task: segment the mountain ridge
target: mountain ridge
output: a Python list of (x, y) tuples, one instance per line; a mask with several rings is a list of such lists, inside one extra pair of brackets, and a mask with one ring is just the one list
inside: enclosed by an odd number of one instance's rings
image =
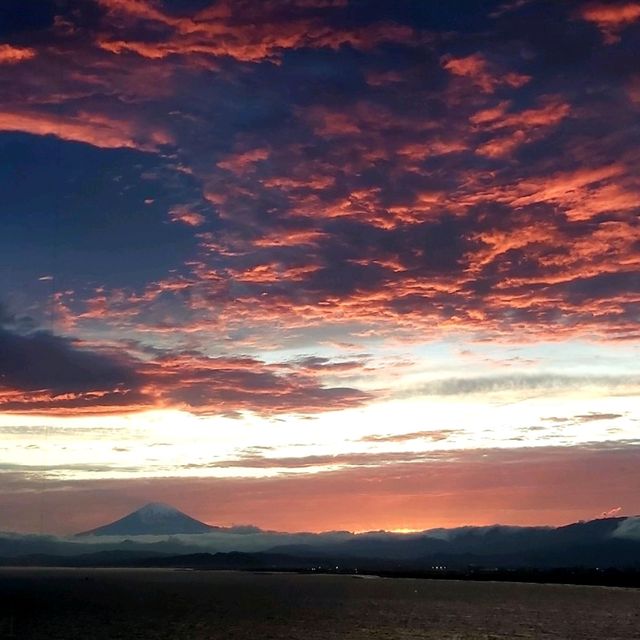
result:
[[(467, 526), (449, 529), (440, 528), (411, 533), (375, 531), (355, 534), (350, 532), (296, 533), (265, 531), (249, 526), (227, 528), (204, 523), (165, 503), (149, 503), (119, 519), (105, 525), (68, 537), (0, 533), (0, 564), (41, 562), (50, 566), (89, 562), (102, 564), (149, 561), (152, 565), (175, 561), (177, 566), (194, 564), (203, 568), (232, 567), (236, 564), (241, 568), (280, 565), (280, 569), (296, 567), (303, 569), (318, 565), (333, 567), (349, 563), (355, 567), (366, 565), (381, 570), (428, 570), (433, 566), (459, 570), (472, 566), (514, 569), (523, 567), (545, 569), (567, 566), (596, 569), (604, 567), (640, 569), (640, 517), (606, 517), (557, 527)], [(176, 560), (159, 560), (170, 556)]]

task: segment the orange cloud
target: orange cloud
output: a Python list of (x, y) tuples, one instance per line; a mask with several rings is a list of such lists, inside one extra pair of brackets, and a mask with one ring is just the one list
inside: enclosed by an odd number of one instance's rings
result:
[(0, 44), (0, 65), (5, 64), (15, 64), (33, 59), (37, 54), (35, 49), (27, 47), (17, 47), (6, 44)]
[[(509, 200), (512, 206), (521, 207), (537, 203), (547, 202), (561, 205), (571, 220), (584, 220), (603, 212), (634, 209), (637, 205), (637, 186), (633, 188), (634, 176), (628, 176), (626, 167), (620, 163), (607, 166), (581, 169), (569, 172), (558, 172), (552, 175), (524, 180), (514, 187), (513, 191), (505, 193), (505, 199)], [(625, 188), (627, 181), (630, 185)]]
[(322, 136), (331, 136), (356, 135), (361, 133), (360, 125), (357, 121), (357, 117), (353, 114), (332, 111), (323, 107), (314, 107), (305, 113), (304, 118), (313, 123), (315, 134)]
[(640, 20), (640, 2), (634, 2), (618, 3), (606, 4), (601, 2), (589, 4), (582, 9), (580, 13), (581, 17), (585, 20), (594, 23), (600, 30), (606, 44), (614, 44), (620, 40), (620, 32), (629, 25)]
[(217, 166), (233, 173), (237, 175), (241, 175), (251, 170), (251, 167), (256, 163), (265, 160), (269, 158), (269, 149), (265, 148), (257, 148), (246, 151), (233, 154), (218, 162)]
[(495, 106), (481, 109), (472, 115), (469, 119), (470, 122), (475, 125), (485, 125), (489, 123), (494, 123), (502, 120), (511, 104), (510, 101), (503, 100)]
[(556, 97), (545, 97), (541, 100), (542, 106), (514, 113), (505, 113), (506, 103), (502, 102), (496, 108), (480, 111), (473, 115), (469, 120), (481, 130), (495, 131), (499, 134), (477, 147), (476, 153), (490, 157), (501, 157), (506, 156), (522, 145), (544, 137), (550, 129), (557, 125), (571, 113), (570, 105)]
[[(190, 207), (168, 207), (170, 220), (192, 226), (199, 248), (172, 274), (136, 291), (104, 288), (89, 298), (57, 307), (60, 320), (80, 331), (106, 325), (151, 335), (211, 331), (230, 339), (260, 342), (274, 326), (320, 332), (325, 326), (358, 327), (358, 332), (431, 336), (449, 331), (502, 333), (512, 306), (521, 311), (516, 329), (546, 336), (555, 310), (567, 316), (557, 335), (610, 328), (632, 335), (632, 294), (600, 288), (598, 302), (576, 302), (571, 293), (581, 278), (624, 276), (636, 267), (633, 218), (639, 188), (625, 127), (632, 133), (638, 83), (632, 68), (623, 78), (626, 67), (595, 84), (625, 91), (595, 91), (585, 76), (546, 69), (539, 56), (517, 58), (536, 79), (525, 91), (518, 91), (531, 77), (503, 68), (504, 51), (481, 37), (468, 56), (443, 55), (442, 47), (457, 47), (456, 37), (431, 43), (434, 57), (416, 66), (415, 56), (386, 57), (383, 51), (358, 56), (358, 66), (339, 68), (342, 45), (365, 51), (379, 42), (426, 43), (418, 28), (363, 20), (348, 29), (330, 28), (338, 1), (218, 2), (199, 12), (164, 11), (165, 3), (142, 0), (103, 0), (97, 42), (65, 40), (39, 50), (38, 64), (6, 70), (19, 81), (13, 98), (0, 114), (0, 130), (52, 135), (107, 148), (155, 149), (175, 139), (175, 158), (169, 159), (177, 186), (188, 174), (203, 192), (189, 195)], [(316, 55), (327, 62), (327, 90), (319, 91), (283, 53), (293, 48), (333, 49)], [(248, 88), (262, 99), (244, 127), (228, 126), (227, 97), (202, 85), (226, 86), (243, 99)], [(190, 56), (229, 56), (240, 62), (273, 61), (268, 70), (224, 61), (216, 68), (188, 69)], [(61, 63), (62, 47), (76, 47), (82, 63), (64, 75), (49, 72)], [(607, 129), (606, 108), (620, 126)], [(403, 91), (380, 91), (391, 83)], [(194, 96), (205, 101), (194, 112)], [(216, 232), (202, 226), (215, 219)], [(523, 146), (549, 138), (548, 145)], [(169, 202), (186, 202), (182, 193)]]
[(515, 88), (521, 87), (532, 79), (525, 75), (513, 72), (503, 73), (494, 70), (486, 58), (481, 53), (475, 53), (465, 57), (457, 58), (450, 56), (446, 56), (442, 58), (442, 66), (453, 75), (468, 78), (473, 84), (477, 86), (486, 93), (493, 93), (498, 86), (505, 85)]
[(187, 207), (177, 207), (169, 211), (169, 216), (172, 222), (180, 222), (189, 226), (196, 227), (202, 226), (206, 221), (206, 217), (197, 212), (191, 210)]
[(302, 281), (320, 268), (318, 265), (307, 265), (296, 267), (284, 267), (276, 263), (271, 264), (262, 264), (251, 267), (241, 271), (231, 271), (230, 275), (236, 280), (240, 282), (247, 282), (267, 284), (272, 283), (277, 283), (283, 281)]
[(103, 148), (129, 148), (145, 150), (152, 150), (162, 145), (171, 143), (172, 139), (166, 132), (143, 127), (132, 121), (119, 120), (103, 115), (82, 112), (72, 116), (56, 115), (49, 113), (25, 110), (17, 111), (0, 111), (0, 131), (18, 131), (38, 135), (51, 135), (67, 141), (80, 142)]
[[(389, 23), (377, 23), (348, 30), (328, 27), (320, 21), (312, 18), (294, 17), (284, 20), (277, 5), (261, 4), (261, 12), (255, 14), (255, 7), (246, 2), (239, 7), (227, 1), (205, 9), (190, 17), (175, 17), (164, 13), (147, 1), (139, 0), (100, 0), (116, 21), (115, 26), (123, 26), (139, 20), (158, 22), (171, 29), (172, 33), (164, 40), (145, 41), (103, 36), (98, 41), (99, 47), (116, 54), (132, 52), (147, 58), (158, 59), (172, 55), (230, 57), (242, 62), (277, 61), (284, 50), (304, 48), (323, 48), (338, 49), (345, 44), (364, 51), (385, 42), (406, 42), (419, 40), (414, 30), (408, 26)], [(321, 8), (342, 5), (334, 2), (305, 2), (296, 4), (301, 8)]]
[(319, 241), (328, 238), (327, 234), (317, 230), (295, 230), (297, 231), (281, 232), (277, 231), (269, 234), (265, 234), (254, 242), (254, 245), (259, 248), (288, 247), (311, 245), (317, 245)]

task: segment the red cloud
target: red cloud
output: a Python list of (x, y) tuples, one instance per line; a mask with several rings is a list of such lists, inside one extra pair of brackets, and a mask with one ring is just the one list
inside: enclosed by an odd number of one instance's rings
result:
[(0, 65), (5, 64), (15, 64), (33, 59), (37, 54), (35, 49), (27, 47), (17, 47), (6, 44), (0, 44)]
[(478, 146), (476, 150), (478, 154), (496, 158), (510, 155), (519, 147), (545, 136), (551, 128), (557, 125), (571, 113), (570, 105), (556, 97), (545, 97), (541, 100), (542, 106), (530, 109), (517, 113), (505, 113), (506, 103), (504, 102), (492, 109), (483, 110), (473, 115), (469, 120), (481, 130), (496, 132), (496, 136)]
[[(417, 64), (415, 55), (385, 57), (382, 50), (366, 54), (366, 48), (389, 39), (400, 46), (403, 33), (412, 45), (425, 40), (414, 28), (363, 21), (350, 29), (332, 29), (331, 3), (322, 1), (280, 3), (218, 2), (198, 13), (164, 12), (163, 4), (139, 0), (104, 0), (98, 40), (74, 41), (79, 29), (39, 51), (37, 63), (5, 67), (10, 100), (0, 113), (0, 129), (55, 136), (108, 148), (128, 147), (154, 151), (173, 141), (175, 156), (162, 155), (173, 178), (165, 186), (178, 191), (170, 202), (182, 202), (186, 175), (203, 191), (188, 200), (194, 206), (169, 208), (170, 219), (192, 227), (199, 249), (173, 274), (134, 291), (106, 286), (84, 300), (55, 299), (59, 320), (79, 332), (105, 328), (154, 336), (181, 331), (198, 341), (197, 332), (246, 345), (275, 345), (285, 334), (342, 330), (357, 331), (360, 336), (399, 334), (427, 339), (451, 331), (562, 337), (582, 332), (621, 337), (637, 335), (634, 317), (638, 183), (633, 142), (636, 87), (634, 70), (623, 67), (593, 83), (587, 72), (539, 68), (540, 56), (517, 58), (536, 81), (520, 92), (530, 75), (509, 70), (503, 49), (480, 37), (470, 56), (441, 56), (455, 36), (428, 43), (433, 55)], [(299, 47), (333, 49), (302, 56), (322, 60), (323, 85), (282, 53)], [(228, 55), (239, 61), (277, 61), (268, 70), (224, 60), (215, 68), (192, 68), (191, 60), (169, 54)], [(341, 67), (342, 42), (360, 49), (357, 65)], [(105, 47), (124, 52), (137, 48), (158, 60), (113, 56)], [(64, 52), (72, 67), (67, 74), (56, 73)], [(261, 98), (247, 110), (231, 111), (255, 95)], [(396, 91), (380, 90), (381, 83), (394, 83)]]
[(161, 145), (172, 143), (169, 134), (159, 129), (155, 130), (144, 127), (133, 121), (120, 120), (104, 115), (92, 113), (79, 113), (72, 116), (25, 110), (0, 111), (0, 131), (17, 131), (40, 135), (52, 135), (65, 140), (84, 143), (103, 148), (131, 148), (151, 151)]
[(580, 13), (582, 19), (593, 23), (599, 28), (602, 33), (604, 40), (607, 44), (614, 44), (620, 40), (620, 32), (629, 25), (640, 20), (640, 2), (633, 2), (606, 4), (599, 2), (589, 4), (582, 9)]
[(206, 221), (205, 216), (186, 207), (181, 206), (170, 210), (169, 215), (172, 222), (180, 222), (189, 226), (196, 227), (202, 226)]
[(450, 56), (446, 56), (442, 58), (442, 66), (453, 75), (468, 78), (473, 84), (477, 86), (486, 93), (493, 93), (498, 86), (505, 85), (515, 88), (521, 87), (532, 79), (528, 76), (513, 72), (503, 73), (494, 70), (486, 58), (481, 53), (475, 53), (465, 57), (457, 58)]
[[(165, 39), (149, 41), (116, 38), (111, 34), (98, 40), (99, 47), (116, 54), (132, 52), (147, 58), (158, 59), (172, 55), (195, 56), (231, 57), (243, 62), (256, 62), (264, 60), (277, 60), (282, 52), (289, 49), (312, 48), (324, 48), (337, 49), (346, 44), (363, 51), (385, 42), (397, 42), (420, 41), (413, 29), (403, 25), (379, 23), (351, 29), (329, 28), (320, 20), (298, 16), (294, 13), (283, 21), (282, 7), (275, 4), (261, 3), (259, 13), (251, 3), (236, 3), (222, 2), (203, 10), (191, 17), (175, 17), (164, 13), (148, 2), (141, 0), (100, 0), (112, 16), (116, 30), (135, 21), (148, 21), (161, 23), (173, 32)], [(342, 6), (341, 2), (318, 2), (291, 3), (301, 9), (326, 8)]]
[(256, 148), (250, 150), (233, 154), (218, 162), (217, 166), (233, 173), (237, 175), (241, 175), (251, 170), (254, 163), (268, 159), (270, 151), (266, 148)]
[(634, 175), (627, 174), (627, 168), (622, 163), (601, 167), (585, 168), (569, 172), (561, 171), (548, 176), (535, 177), (522, 181), (499, 197), (503, 198), (515, 207), (523, 207), (531, 204), (547, 202), (562, 206), (567, 215), (574, 220), (588, 219), (600, 213), (611, 211), (631, 210), (637, 208), (637, 181)]

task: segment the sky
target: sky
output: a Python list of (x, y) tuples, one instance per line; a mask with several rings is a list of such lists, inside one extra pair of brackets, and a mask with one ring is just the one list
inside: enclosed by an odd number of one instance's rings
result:
[(67, 534), (102, 524), (155, 499), (169, 503), (215, 525), (249, 524), (277, 530), (411, 530), (471, 524), (560, 524), (612, 514), (640, 514), (640, 72), (640, 2), (628, 1), (232, 0), (36, 0), (3, 0), (0, 9), (0, 530)]

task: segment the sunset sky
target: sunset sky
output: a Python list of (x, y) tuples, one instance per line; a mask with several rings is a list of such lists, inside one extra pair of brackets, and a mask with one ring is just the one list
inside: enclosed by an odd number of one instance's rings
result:
[(363, 0), (2, 0), (0, 9), (0, 530), (70, 533), (109, 521), (151, 500), (162, 500), (214, 525), (247, 523), (278, 530), (411, 530), (469, 524), (558, 524), (610, 514), (640, 514), (640, 2)]

